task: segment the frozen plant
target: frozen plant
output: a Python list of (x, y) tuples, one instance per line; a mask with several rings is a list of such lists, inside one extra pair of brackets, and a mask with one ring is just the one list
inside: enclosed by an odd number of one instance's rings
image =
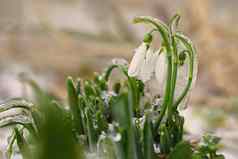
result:
[[(21, 99), (14, 99), (6, 102), (0, 105), (0, 113), (15, 109), (21, 109), (23, 112), (10, 117), (0, 117), (0, 127), (13, 126), (13, 132), (9, 140), (9, 145), (6, 153), (9, 159), (15, 154), (19, 154), (25, 159), (89, 159), (93, 158), (98, 159), (222, 159), (225, 157), (217, 153), (219, 142), (218, 138), (206, 135), (200, 144), (195, 144), (184, 139), (184, 118), (180, 115), (179, 108), (185, 108), (191, 90), (195, 82), (197, 74), (197, 57), (195, 49), (190, 39), (182, 33), (177, 31), (177, 26), (180, 19), (180, 15), (175, 15), (167, 25), (159, 20), (151, 17), (138, 17), (134, 19), (134, 23), (142, 23), (151, 25), (152, 29), (146, 34), (142, 43), (136, 50), (131, 62), (128, 67), (127, 62), (121, 60), (117, 60), (104, 71), (100, 74), (96, 74), (93, 80), (73, 80), (70, 76), (67, 80), (68, 104), (65, 105), (39, 88), (33, 80), (26, 80), (32, 87), (35, 93), (35, 101), (31, 102)], [(126, 79), (118, 82), (109, 82), (113, 69), (118, 69)], [(155, 33), (159, 33), (161, 40), (160, 49), (154, 49), (152, 45)]]

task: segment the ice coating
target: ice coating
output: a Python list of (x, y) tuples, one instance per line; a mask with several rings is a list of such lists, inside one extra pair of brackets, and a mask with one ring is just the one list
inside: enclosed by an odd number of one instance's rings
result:
[(155, 62), (153, 63), (154, 65), (153, 73), (151, 78), (145, 84), (145, 93), (149, 94), (146, 96), (156, 97), (154, 96), (162, 97), (164, 93), (166, 79), (167, 71), (166, 69), (167, 67), (166, 55), (165, 52), (160, 53), (160, 50), (153, 54), (155, 54), (153, 58), (154, 58)]
[(153, 52), (153, 51), (150, 47), (150, 50), (149, 48), (146, 54), (146, 58), (143, 61), (143, 62), (142, 66), (141, 71), (138, 77), (140, 79), (144, 82), (145, 82), (151, 79), (153, 76), (155, 69), (156, 60), (157, 54)]
[(115, 142), (119, 142), (121, 139), (122, 138), (120, 133), (118, 133), (115, 129), (115, 125), (111, 124), (109, 124), (109, 137)]
[(144, 43), (142, 43), (140, 47), (137, 49), (129, 67), (128, 74), (130, 76), (135, 77), (139, 79), (144, 82), (146, 82), (152, 79), (153, 75), (154, 77), (155, 67), (156, 63), (158, 54), (154, 52), (152, 48), (148, 48), (147, 50), (147, 45)]
[(144, 60), (146, 55), (147, 47), (145, 43), (142, 43), (135, 51), (135, 53), (131, 61), (128, 71), (128, 75), (134, 77), (138, 76), (140, 72), (142, 64)]
[(157, 59), (157, 61), (155, 67), (155, 76), (158, 83), (157, 87), (158, 87), (160, 95), (162, 96), (164, 92), (164, 89), (166, 80), (167, 72), (167, 67), (166, 54), (167, 53), (164, 52), (160, 53)]

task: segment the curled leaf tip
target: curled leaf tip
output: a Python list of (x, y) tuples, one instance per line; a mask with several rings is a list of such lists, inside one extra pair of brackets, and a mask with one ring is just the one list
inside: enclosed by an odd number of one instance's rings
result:
[(176, 28), (178, 27), (181, 17), (179, 13), (176, 13), (170, 20), (170, 25), (169, 23), (170, 27), (171, 31), (174, 24)]
[(173, 16), (180, 17), (181, 17), (181, 13), (179, 12), (178, 12)]
[(136, 16), (133, 20), (133, 22), (137, 23), (143, 21), (145, 19), (151, 19), (153, 17), (147, 16)]
[(157, 21), (159, 20), (150, 16), (138, 16), (133, 19), (133, 23), (140, 23), (148, 21), (148, 20), (153, 21)]
[(139, 23), (143, 20), (142, 19), (139, 15), (139, 17), (135, 17), (133, 20), (133, 22), (134, 24)]

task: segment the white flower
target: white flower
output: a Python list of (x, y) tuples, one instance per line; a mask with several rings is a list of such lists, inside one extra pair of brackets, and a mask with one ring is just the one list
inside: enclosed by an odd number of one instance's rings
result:
[(167, 74), (167, 69), (166, 54), (163, 52), (159, 54), (159, 50), (158, 52), (159, 56), (158, 56), (155, 67), (155, 76), (158, 83), (158, 88), (159, 86), (162, 92), (162, 88), (163, 89)]
[(134, 77), (138, 76), (139, 72), (140, 74), (142, 64), (146, 56), (147, 48), (146, 44), (144, 43), (142, 43), (135, 51), (135, 53), (131, 61), (128, 71), (128, 75)]
[(166, 80), (167, 71), (166, 54), (164, 52), (160, 53), (162, 51), (160, 50), (159, 50), (155, 53), (154, 53), (156, 56), (154, 63), (153, 61), (154, 68), (154, 72), (152, 78), (148, 81), (145, 84), (146, 87), (145, 88), (149, 95), (150, 96), (155, 97), (153, 96), (158, 96), (162, 97), (164, 93), (164, 91)]
[(153, 75), (155, 70), (155, 66), (157, 57), (157, 54), (153, 52), (154, 51), (150, 48), (147, 49), (147, 47), (145, 43), (142, 43), (138, 49), (137, 48), (134, 56), (131, 62), (128, 72), (129, 76), (135, 77), (145, 82), (151, 79)]
[(138, 77), (140, 79), (144, 82), (148, 81), (153, 77), (155, 69), (156, 59), (157, 61), (157, 56), (153, 51), (152, 49), (148, 49), (147, 54), (146, 52), (146, 56), (141, 67), (141, 71)]

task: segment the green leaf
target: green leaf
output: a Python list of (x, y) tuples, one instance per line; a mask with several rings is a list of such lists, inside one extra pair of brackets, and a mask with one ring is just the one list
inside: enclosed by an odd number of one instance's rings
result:
[(99, 141), (97, 145), (98, 145), (98, 150), (101, 158), (106, 159), (118, 159), (118, 156), (117, 156), (115, 143), (113, 142), (111, 138), (104, 136), (100, 139), (99, 140)]
[(113, 104), (112, 107), (113, 114), (115, 119), (119, 124), (121, 131), (122, 140), (120, 141), (121, 145), (121, 151), (124, 155), (123, 159), (137, 159), (137, 152), (136, 148), (135, 133), (134, 126), (132, 121), (133, 115), (132, 108), (129, 103), (128, 95), (127, 93), (123, 93), (123, 94), (119, 96)]
[(191, 145), (187, 142), (185, 141), (183, 141), (181, 142), (175, 146), (174, 150), (170, 153), (168, 159), (192, 159), (192, 149)]
[(83, 130), (82, 120), (81, 113), (79, 106), (78, 95), (77, 91), (74, 85), (73, 79), (70, 77), (68, 77), (67, 81), (67, 85), (68, 99), (69, 103), (73, 118), (74, 122), (74, 126), (76, 127), (77, 131), (79, 134), (83, 134), (84, 133)]
[(153, 140), (152, 129), (151, 122), (148, 116), (146, 116), (146, 120), (144, 126), (143, 132), (143, 136), (144, 152), (144, 159), (152, 159), (153, 153)]
[(44, 115), (44, 120), (41, 125), (41, 127), (39, 133), (39, 140), (37, 140), (36, 147), (36, 151), (34, 154), (34, 158), (39, 159), (78, 159), (78, 153), (79, 151), (82, 155), (81, 148), (80, 150), (76, 144), (75, 139), (75, 138), (72, 132), (73, 129), (72, 124), (72, 120), (67, 120), (68, 118), (68, 113), (64, 108), (60, 107), (59, 107), (55, 104), (49, 103), (43, 107), (45, 108), (42, 112), (43, 117)]
[(169, 26), (170, 31), (173, 35), (173, 32), (176, 32), (176, 28), (178, 27), (180, 19), (181, 19), (181, 16), (178, 14), (176, 14), (170, 19)]
[(203, 159), (202, 155), (198, 153), (194, 153), (196, 154), (193, 154), (192, 159)]
[(91, 152), (94, 152), (95, 151), (95, 147), (97, 143), (98, 137), (97, 133), (94, 127), (93, 119), (92, 115), (89, 110), (90, 109), (86, 109), (85, 111), (86, 121), (87, 132), (89, 147)]
[(96, 75), (94, 81), (97, 86), (100, 90), (100, 91), (104, 91), (108, 89), (107, 82), (105, 79), (103, 75)]
[(224, 155), (218, 155), (213, 158), (215, 159), (225, 159)]
[(160, 139), (160, 149), (163, 154), (168, 154), (170, 151), (170, 147), (173, 145), (170, 145), (170, 138), (168, 129), (164, 123), (162, 124), (161, 125), (159, 129)]
[(96, 92), (91, 81), (87, 80), (84, 82), (84, 91), (85, 95), (89, 97), (92, 96), (96, 96)]
[(16, 137), (16, 141), (21, 154), (22, 154), (23, 158), (24, 159), (30, 159), (30, 150), (28, 146), (24, 137), (23, 138), (23, 134), (22, 130), (21, 133), (16, 127), (14, 130)]
[(81, 95), (81, 79), (79, 77), (77, 80), (76, 89), (77, 95)]
[(9, 140), (8, 143), (9, 143), (7, 147), (7, 159), (11, 159), (11, 158), (13, 154), (13, 146), (16, 140), (16, 136), (14, 128), (13, 131), (10, 137), (9, 136)]

